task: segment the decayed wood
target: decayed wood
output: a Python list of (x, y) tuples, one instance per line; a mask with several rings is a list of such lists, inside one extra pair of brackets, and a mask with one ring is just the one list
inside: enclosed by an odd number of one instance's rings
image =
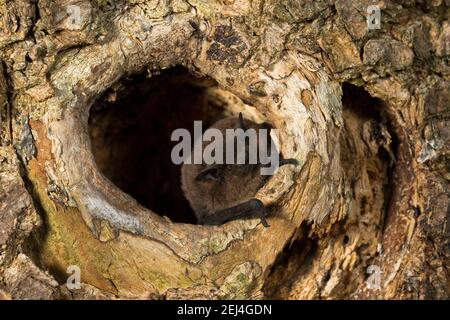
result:
[[(405, 6), (387, 0), (380, 4), (383, 16), (381, 30), (367, 30), (364, 14), (370, 1), (225, 1), (145, 1), (108, 4), (88, 1), (16, 1), (1, 2), (1, 14), (6, 17), (0, 38), (2, 65), (0, 81), (1, 131), (1, 207), (0, 280), (5, 291), (14, 298), (34, 297), (39, 298), (264, 298), (447, 298), (449, 290), (448, 211), (448, 183), (449, 29), (447, 4), (441, 1)], [(102, 93), (123, 77), (143, 72), (155, 73), (175, 65), (183, 65), (192, 72), (213, 78), (218, 84), (207, 90), (210, 97), (226, 102), (228, 110), (260, 117), (279, 129), (282, 155), (298, 159), (299, 168), (282, 168), (256, 195), (266, 205), (275, 205), (266, 230), (257, 220), (237, 221), (214, 227), (173, 223), (143, 207), (100, 174), (91, 151), (87, 127), (89, 109)], [(370, 106), (368, 98), (341, 101), (343, 82), (351, 82), (381, 100)], [(68, 265), (78, 265), (82, 273), (82, 288), (72, 291), (64, 285)], [(371, 289), (366, 286), (366, 268), (373, 264), (381, 269), (381, 288)], [(384, 118), (383, 123), (360, 110), (374, 107)], [(66, 8), (76, 4), (80, 14), (75, 23)], [(22, 280), (26, 271), (34, 275), (29, 283)], [(20, 288), (33, 287), (26, 297)], [(40, 227), (37, 211), (45, 222)], [(18, 197), (25, 199), (18, 208)], [(38, 5), (40, 16), (34, 16)]]

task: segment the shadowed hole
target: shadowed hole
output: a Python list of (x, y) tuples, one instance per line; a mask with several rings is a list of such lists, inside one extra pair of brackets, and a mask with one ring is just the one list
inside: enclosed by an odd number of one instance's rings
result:
[(162, 216), (166, 216), (176, 222), (195, 223), (195, 217), (181, 189), (180, 176), (181, 166), (173, 164), (171, 160), (171, 148), (178, 143), (170, 140), (173, 129), (184, 128), (190, 131), (193, 136), (193, 120), (202, 120), (204, 129), (223, 116), (225, 109), (210, 99), (207, 93), (210, 88), (217, 85), (212, 79), (195, 77), (182, 67), (174, 67), (157, 76), (148, 77), (144, 74), (122, 80), (107, 91), (91, 108), (89, 122), (89, 131), (92, 147), (92, 151), (99, 169), (103, 174), (123, 191), (129, 194), (141, 204)]

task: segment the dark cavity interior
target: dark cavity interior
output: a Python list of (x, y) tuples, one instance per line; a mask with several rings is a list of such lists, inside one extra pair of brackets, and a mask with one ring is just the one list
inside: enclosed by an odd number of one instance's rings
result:
[(192, 134), (194, 120), (202, 120), (204, 130), (214, 122), (222, 117), (225, 109), (209, 98), (207, 94), (208, 88), (216, 85), (213, 80), (192, 76), (185, 68), (177, 67), (168, 70), (157, 76), (147, 77), (145, 73), (129, 79), (123, 79), (107, 91), (91, 108), (89, 120), (89, 131), (92, 147), (92, 151), (99, 169), (102, 173), (123, 191), (129, 194), (141, 204), (159, 215), (168, 217), (176, 222), (195, 223), (195, 217), (181, 189), (180, 176), (181, 166), (173, 164), (171, 160), (171, 149), (178, 142), (171, 142), (171, 133), (178, 128), (188, 129)]

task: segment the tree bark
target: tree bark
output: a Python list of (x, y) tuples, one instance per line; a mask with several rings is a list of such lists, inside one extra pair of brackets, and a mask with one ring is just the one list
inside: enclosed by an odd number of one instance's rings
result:
[[(267, 298), (294, 299), (447, 299), (449, 295), (449, 153), (450, 33), (448, 1), (387, 1), (351, 0), (288, 1), (270, 0), (172, 1), (0, 0), (0, 112), (0, 298), (69, 299), (159, 298), (256, 299)], [(175, 222), (143, 206), (106, 177), (92, 147), (96, 144), (87, 124), (92, 107), (107, 96), (114, 100), (125, 80), (146, 72), (151, 77), (180, 64), (196, 76), (213, 79), (204, 83), (191, 77), (186, 82), (202, 88), (202, 97), (234, 115), (241, 111), (249, 118), (266, 121), (278, 129), (282, 156), (299, 160), (298, 168), (282, 167), (255, 196), (272, 209), (267, 229), (256, 219), (237, 221), (214, 227)], [(367, 29), (368, 6), (377, 5), (381, 11), (381, 29)], [(82, 284), (78, 290), (66, 285), (68, 266), (79, 266)]]

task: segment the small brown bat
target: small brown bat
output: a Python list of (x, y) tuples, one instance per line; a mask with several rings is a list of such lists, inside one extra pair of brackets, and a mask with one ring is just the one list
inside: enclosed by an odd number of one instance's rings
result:
[[(254, 197), (258, 190), (266, 183), (270, 176), (261, 174), (262, 165), (259, 156), (256, 164), (250, 164), (248, 142), (246, 139), (245, 146), (245, 151), (235, 151), (235, 160), (238, 152), (245, 152), (245, 164), (225, 164), (225, 160), (220, 164), (182, 164), (181, 174), (182, 189), (196, 216), (199, 224), (218, 225), (233, 220), (247, 218), (261, 218), (262, 225), (269, 227), (266, 221), (267, 211), (262, 202)], [(248, 120), (244, 120), (241, 113), (238, 118), (226, 118), (218, 121), (210, 127), (220, 130), (223, 136), (226, 137), (226, 129), (255, 129), (257, 133), (259, 129), (266, 129), (269, 134), (271, 129), (266, 123), (258, 124)], [(267, 134), (268, 141), (264, 144), (258, 136), (258, 147), (271, 148), (271, 136)], [(298, 164), (295, 159), (279, 159), (279, 166), (287, 164)], [(203, 142), (203, 148), (212, 142)], [(236, 143), (235, 137), (232, 143)], [(226, 156), (224, 151), (224, 160)]]

